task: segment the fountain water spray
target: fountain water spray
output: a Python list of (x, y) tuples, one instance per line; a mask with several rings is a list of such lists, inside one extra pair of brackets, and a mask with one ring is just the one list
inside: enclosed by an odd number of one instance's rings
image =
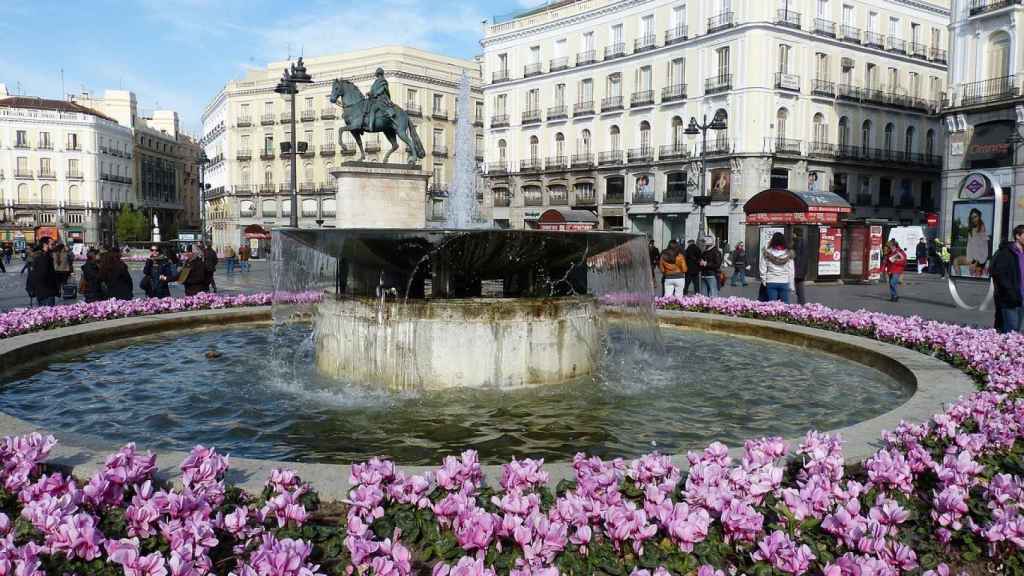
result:
[(480, 217), (476, 192), (477, 172), (475, 145), (476, 140), (471, 121), (471, 103), (469, 78), (464, 72), (459, 85), (455, 139), (454, 172), (447, 203), (447, 227), (459, 229), (486, 227)]

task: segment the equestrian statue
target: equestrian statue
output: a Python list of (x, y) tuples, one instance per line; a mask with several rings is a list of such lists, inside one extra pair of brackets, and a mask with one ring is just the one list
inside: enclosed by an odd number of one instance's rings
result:
[(398, 138), (404, 142), (409, 152), (409, 162), (414, 165), (417, 159), (425, 158), (425, 151), (414, 126), (406, 112), (392, 102), (387, 81), (382, 68), (378, 68), (368, 96), (364, 96), (357, 86), (348, 80), (341, 78), (335, 79), (332, 84), (332, 89), (329, 99), (331, 103), (338, 105), (338, 100), (341, 99), (342, 115), (346, 126), (339, 129), (339, 145), (341, 145), (343, 132), (348, 132), (352, 134), (360, 153), (359, 161), (364, 161), (365, 155), (361, 139), (364, 133), (384, 133), (392, 147), (384, 154), (383, 163), (387, 163), (391, 154), (398, 150)]

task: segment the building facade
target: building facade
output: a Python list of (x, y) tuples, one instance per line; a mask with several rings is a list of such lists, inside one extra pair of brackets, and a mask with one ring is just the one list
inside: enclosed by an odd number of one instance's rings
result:
[[(591, 0), (561, 2), (485, 25), (484, 41), (487, 198), (498, 225), (529, 228), (548, 206), (567, 206), (595, 211), (602, 228), (649, 233), (661, 247), (671, 238), (695, 238), (699, 226), (694, 196), (709, 195), (707, 227), (722, 242), (743, 240), (744, 201), (766, 188), (833, 191), (850, 200), (857, 217), (885, 218), (904, 223), (921, 222), (937, 207), (943, 137), (937, 114), (946, 79), (948, 2), (916, 0)], [(691, 117), (702, 123), (718, 115), (724, 119), (728, 129), (707, 132), (707, 141), (684, 134)]]
[(38, 230), (57, 228), (65, 241), (96, 244), (113, 242), (115, 217), (121, 206), (133, 202), (133, 133), (105, 113), (71, 102), (28, 97), (10, 97), (0, 84), (0, 241), (18, 244), (35, 242)]
[[(1021, 151), (1024, 116), (1024, 45), (1018, 35), (1024, 23), (1024, 6), (1020, 1), (988, 0), (954, 0), (950, 28), (952, 43), (949, 87), (943, 110), (945, 126), (949, 132), (942, 183), (943, 216), (939, 223), (941, 237), (952, 241), (954, 218), (965, 220), (961, 210), (969, 210), (971, 205), (960, 202), (982, 193), (964, 189), (969, 177), (975, 170), (985, 170), (1002, 188), (1005, 200), (1002, 206), (983, 211), (988, 234), (994, 234), (994, 217), (1001, 218), (1002, 238), (993, 238), (994, 244), (1008, 238), (1013, 227), (1024, 222), (1024, 156)], [(957, 244), (954, 240), (954, 257), (958, 256)]]
[[(483, 103), (481, 98), (479, 66), (474, 62), (442, 56), (412, 48), (391, 46), (333, 55), (303, 59), (314, 83), (300, 86), (296, 102), (296, 140), (309, 146), (298, 160), (297, 176), (301, 227), (333, 226), (336, 213), (336, 188), (330, 172), (342, 162), (356, 159), (357, 149), (349, 133), (339, 145), (339, 128), (343, 126), (342, 109), (328, 101), (333, 78), (347, 78), (366, 92), (378, 67), (384, 68), (392, 100), (409, 112), (428, 156), (420, 161), (424, 169), (432, 171), (426, 221), (442, 220), (444, 200), (453, 165), (456, 100), (460, 78), (465, 74), (470, 78), (473, 120), (481, 129), (478, 154), (482, 160)], [(206, 193), (208, 229), (212, 232), (212, 243), (218, 248), (250, 241), (256, 254), (266, 253), (270, 246), (264, 233), (274, 227), (290, 223), (290, 157), (282, 152), (280, 144), (291, 140), (291, 111), (289, 100), (273, 91), (289, 62), (274, 62), (264, 69), (249, 71), (243, 79), (229, 81), (205, 109), (201, 143), (211, 161), (206, 168), (206, 180), (211, 189)], [(365, 134), (362, 140), (368, 160), (380, 160), (389, 142), (379, 134)], [(405, 162), (404, 144), (392, 158), (392, 162)]]

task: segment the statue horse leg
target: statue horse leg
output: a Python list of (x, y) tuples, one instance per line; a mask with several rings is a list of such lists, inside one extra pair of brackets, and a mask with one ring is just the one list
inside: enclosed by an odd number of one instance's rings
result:
[(398, 140), (393, 125), (389, 125), (383, 131), (391, 146), (383, 158), (383, 163), (387, 163), (391, 155), (399, 149)]
[(353, 137), (356, 143), (357, 147), (359, 151), (359, 156), (358, 161), (363, 162), (365, 159), (365, 154), (362, 143), (361, 138), (364, 130), (353, 130), (350, 132)]

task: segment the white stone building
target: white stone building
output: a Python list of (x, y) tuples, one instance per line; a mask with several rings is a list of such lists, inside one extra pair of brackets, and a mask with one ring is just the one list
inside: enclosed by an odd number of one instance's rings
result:
[(940, 235), (949, 241), (955, 201), (960, 200), (966, 179), (974, 170), (985, 170), (1000, 184), (1007, 199), (999, 213), (1002, 220), (1003, 239), (1007, 239), (1013, 227), (1024, 222), (1024, 165), (1024, 157), (1021, 153), (1024, 128), (1024, 45), (1020, 31), (1024, 23), (1024, 6), (1020, 0), (953, 0), (950, 34), (952, 42), (948, 94), (943, 107), (943, 115), (949, 134), (943, 176), (943, 216), (940, 220)]
[[(296, 103), (296, 139), (308, 144), (307, 152), (298, 158), (299, 222), (301, 227), (333, 226), (337, 207), (331, 170), (343, 162), (356, 159), (356, 150), (351, 135), (345, 134), (345, 145), (338, 146), (338, 129), (344, 125), (340, 107), (328, 102), (332, 79), (345, 78), (355, 83), (365, 94), (373, 80), (376, 67), (384, 68), (393, 101), (410, 114), (427, 154), (420, 165), (431, 174), (427, 222), (444, 219), (444, 203), (453, 165), (456, 100), (459, 80), (465, 72), (470, 80), (475, 126), (483, 127), (479, 64), (407, 47), (389, 46), (303, 59), (314, 84), (300, 85)], [(281, 154), (280, 143), (290, 141), (290, 108), (288, 99), (273, 91), (289, 62), (273, 62), (263, 69), (249, 71), (242, 79), (229, 81), (207, 106), (203, 116), (202, 144), (211, 162), (206, 168), (208, 228), (212, 229), (212, 243), (218, 248), (250, 241), (255, 254), (266, 254), (270, 243), (258, 236), (276, 226), (288, 225), (290, 217), (290, 158)], [(382, 135), (368, 134), (362, 138), (368, 160), (380, 160), (388, 141)], [(405, 161), (404, 143), (390, 161)], [(477, 155), (482, 161), (482, 132)]]
[(0, 241), (17, 243), (34, 241), (38, 232), (48, 233), (48, 229), (59, 228), (62, 239), (93, 244), (112, 242), (116, 214), (121, 206), (132, 201), (133, 163), (133, 142), (131, 130), (118, 124), (114, 119), (96, 110), (71, 102), (30, 97), (10, 97), (4, 87), (0, 87)]
[(937, 205), (942, 139), (937, 113), (946, 78), (948, 0), (586, 0), (561, 2), (484, 25), (487, 199), (500, 226), (529, 227), (547, 206), (565, 206), (593, 210), (604, 228), (647, 232), (661, 247), (670, 239), (697, 235), (697, 210), (691, 199), (700, 192), (699, 139), (683, 134), (691, 117), (712, 119), (719, 111), (727, 118), (728, 130), (709, 134), (705, 175), (712, 202), (707, 211), (709, 229), (723, 242), (743, 239), (744, 202), (768, 187), (830, 190), (845, 196), (855, 208), (854, 216), (920, 223)]

